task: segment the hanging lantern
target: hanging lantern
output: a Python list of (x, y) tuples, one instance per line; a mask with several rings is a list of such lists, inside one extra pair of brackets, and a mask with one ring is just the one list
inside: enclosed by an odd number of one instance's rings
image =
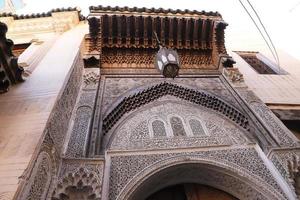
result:
[(155, 65), (156, 67), (164, 77), (169, 78), (175, 78), (177, 75), (178, 77), (179, 67), (180, 69), (179, 57), (176, 51), (176, 50), (165, 48), (167, 47), (162, 47), (158, 38), (156, 34), (157, 33), (154, 33), (158, 42), (160, 48), (156, 55), (155, 60)]

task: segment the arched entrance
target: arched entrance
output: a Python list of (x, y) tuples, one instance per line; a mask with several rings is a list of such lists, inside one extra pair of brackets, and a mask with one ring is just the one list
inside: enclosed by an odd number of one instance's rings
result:
[(118, 196), (117, 199), (130, 200), (152, 200), (148, 198), (152, 195), (162, 190), (171, 186), (190, 183), (188, 184), (204, 185), (215, 191), (221, 191), (220, 195), (228, 192), (227, 196), (233, 199), (241, 199), (245, 200), (249, 199), (283, 199), (273, 188), (270, 188), (267, 183), (262, 182), (261, 180), (257, 180), (257, 177), (253, 177), (246, 171), (242, 172), (233, 168), (232, 167), (204, 161), (196, 160), (189, 157), (181, 157), (179, 158), (169, 159), (162, 162), (157, 162), (156, 166), (150, 166), (134, 177), (125, 187)]
[(182, 184), (170, 186), (166, 188), (164, 188), (152, 194), (148, 197), (147, 196), (146, 200), (236, 200), (238, 199), (229, 194), (225, 192), (215, 188), (208, 186), (199, 184), (189, 183), (184, 183), (186, 184)]

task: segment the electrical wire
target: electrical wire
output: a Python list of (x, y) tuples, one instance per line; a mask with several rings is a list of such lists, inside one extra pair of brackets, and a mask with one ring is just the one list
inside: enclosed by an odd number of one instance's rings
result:
[(266, 39), (264, 35), (260, 29), (256, 22), (249, 12), (245, 6), (242, 2), (243, 1), (239, 0), (240, 3), (247, 13), (253, 22), (259, 32), (266, 43), (274, 58), (276, 61), (276, 57), (272, 49)]
[(251, 3), (250, 0), (247, 0), (248, 3), (251, 7), (259, 21), (265, 32), (271, 44), (271, 46), (272, 46), (276, 56), (277, 60), (276, 59), (278, 67), (280, 67), (280, 63), (278, 54), (274, 44), (264, 25), (261, 20), (261, 19), (258, 14), (256, 10)]
[(272, 54), (273, 57), (277, 63), (278, 65), (278, 61), (276, 56), (268, 41), (267, 40), (261, 30), (252, 16), (241, 0), (239, 0), (240, 3), (249, 16), (259, 32), (263, 39), (267, 45), (269, 49)]

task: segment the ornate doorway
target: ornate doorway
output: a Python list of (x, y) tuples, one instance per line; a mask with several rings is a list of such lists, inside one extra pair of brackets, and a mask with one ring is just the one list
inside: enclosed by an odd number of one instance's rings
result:
[[(161, 161), (155, 157), (155, 164), (151, 165), (147, 164), (147, 167), (133, 177), (118, 193), (118, 187), (111, 187), (110, 196), (108, 199), (127, 200), (153, 200), (153, 198), (159, 200), (161, 198), (165, 200), (177, 200), (176, 197), (181, 197), (182, 200), (216, 199), (222, 199), (226, 200), (241, 199), (245, 200), (258, 199), (262, 200), (273, 199), (283, 199), (277, 192), (267, 184), (261, 183), (260, 178), (253, 174), (249, 174), (249, 171), (240, 169), (235, 164), (235, 168), (230, 167), (231, 164), (223, 165), (221, 163), (206, 161), (201, 159), (199, 160), (194, 156), (176, 156)], [(176, 195), (174, 196), (162, 196), (165, 191), (167, 195), (172, 193), (173, 190)], [(118, 176), (124, 178), (130, 173), (126, 171), (126, 175), (119, 174)], [(126, 162), (126, 161), (119, 158), (120, 164)], [(112, 181), (110, 186), (115, 186), (116, 182)], [(178, 185), (179, 189), (173, 189), (171, 188)], [(132, 157), (130, 163), (136, 163)], [(170, 187), (171, 187), (170, 191), (165, 190)], [(118, 175), (113, 171), (111, 172), (115, 175)], [(147, 157), (147, 155), (143, 155), (143, 157)], [(143, 162), (147, 162), (144, 158)], [(208, 154), (206, 157), (210, 157)], [(118, 163), (112, 163), (113, 165)]]
[(236, 200), (238, 199), (229, 194), (223, 191), (209, 186), (191, 183), (186, 183), (188, 184), (183, 184), (175, 185), (168, 187), (162, 189), (150, 195), (146, 200)]

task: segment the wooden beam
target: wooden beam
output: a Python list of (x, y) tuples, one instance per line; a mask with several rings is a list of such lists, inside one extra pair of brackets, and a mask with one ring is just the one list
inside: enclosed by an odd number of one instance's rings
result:
[(121, 17), (123, 16), (118, 16), (117, 19), (117, 45), (120, 46), (121, 46), (122, 42), (122, 19)]
[(190, 37), (191, 23), (191, 19), (187, 18), (186, 20), (185, 29), (185, 48), (188, 48), (189, 50), (190, 46)]
[(193, 27), (194, 25), (193, 30), (193, 48), (197, 49), (199, 45), (198, 44), (198, 20), (194, 19), (193, 20)]
[(163, 16), (161, 19), (160, 17), (161, 23), (160, 22), (161, 27), (161, 31), (160, 34), (161, 38), (160, 38), (162, 45), (165, 45), (165, 19)]
[(169, 41), (169, 46), (172, 47), (173, 47), (174, 43), (173, 41), (174, 41), (173, 37), (174, 31), (174, 18), (169, 18), (169, 37), (168, 35)]
[(179, 18), (177, 21), (177, 46), (180, 47), (182, 46), (182, 31), (181, 33), (182, 29), (182, 19)]

